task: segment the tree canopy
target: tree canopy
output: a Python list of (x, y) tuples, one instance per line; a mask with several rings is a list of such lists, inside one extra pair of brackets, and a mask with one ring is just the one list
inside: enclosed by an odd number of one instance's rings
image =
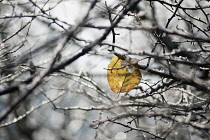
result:
[(210, 2), (203, 0), (61, 0), (57, 1), (49, 0), (0, 0), (0, 139), (31, 139), (38, 140), (49, 139), (53, 140), (86, 139), (166, 139), (210, 139), (210, 116), (209, 111), (210, 95), (210, 77), (209, 73), (210, 67), (210, 24), (209, 20)]

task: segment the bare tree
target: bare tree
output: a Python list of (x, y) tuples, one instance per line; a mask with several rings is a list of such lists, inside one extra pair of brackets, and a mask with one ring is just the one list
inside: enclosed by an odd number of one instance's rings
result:
[[(203, 0), (117, 0), (113, 1), (97, 0), (61, 0), (57, 1), (47, 0), (21, 0), (17, 1), (9, 0), (0, 0), (0, 38), (1, 42), (0, 59), (0, 139), (33, 139), (37, 140), (50, 139), (60, 140), (79, 139), (185, 139), (210, 139), (210, 129), (209, 121), (210, 85), (209, 74), (210, 66), (209, 25), (210, 2)], [(139, 60), (138, 67), (142, 74), (141, 83), (129, 92), (116, 94), (111, 91), (107, 82), (107, 66), (114, 54), (123, 54)]]

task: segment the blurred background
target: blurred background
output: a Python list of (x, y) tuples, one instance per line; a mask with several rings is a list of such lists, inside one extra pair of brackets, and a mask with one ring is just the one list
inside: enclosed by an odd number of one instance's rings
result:
[[(209, 71), (209, 21), (210, 3), (202, 0), (145, 0), (139, 1), (131, 0), (25, 0), (0, 0), (0, 115), (0, 140), (61, 140), (104, 139), (117, 140), (128, 139), (132, 140), (163, 139), (209, 139)], [(107, 81), (106, 69), (111, 59), (114, 55), (114, 52), (128, 55), (133, 58), (140, 59), (139, 64), (142, 75), (141, 83), (135, 88), (129, 92), (116, 94), (111, 90)], [(83, 55), (79, 53), (91, 46), (93, 47)], [(115, 27), (106, 36), (105, 34), (111, 27)], [(75, 60), (71, 59), (79, 55)], [(104, 36), (103, 40), (99, 39)]]

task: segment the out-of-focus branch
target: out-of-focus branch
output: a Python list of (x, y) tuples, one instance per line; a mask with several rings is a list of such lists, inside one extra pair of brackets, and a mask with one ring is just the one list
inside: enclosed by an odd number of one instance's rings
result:
[[(23, 94), (23, 96), (16, 101), (0, 118), (0, 122), (1, 122), (6, 119), (9, 114), (24, 100), (31, 94), (32, 94), (34, 89), (39, 85), (46, 76), (61, 69), (65, 68), (65, 67), (73, 62), (90, 51), (90, 50), (104, 40), (111, 31), (123, 18), (130, 9), (137, 4), (140, 0), (135, 0), (131, 2), (127, 5), (127, 6), (119, 16), (118, 20), (117, 18), (116, 20), (110, 28), (106, 29), (106, 30), (102, 36), (98, 39), (93, 42), (89, 45), (86, 46), (81, 52), (61, 63), (55, 66), (52, 65), (42, 73), (39, 76), (35, 77), (31, 84), (28, 86), (24, 87), (24, 90), (22, 90)], [(89, 11), (87, 14), (81, 22), (82, 23), (77, 24), (68, 34), (68, 36), (64, 39), (63, 44), (59, 45), (62, 47), (67, 43), (77, 29), (84, 21), (89, 13)], [(97, 1), (98, 0), (94, 1), (90, 7), (92, 9), (95, 4), (96, 4)]]

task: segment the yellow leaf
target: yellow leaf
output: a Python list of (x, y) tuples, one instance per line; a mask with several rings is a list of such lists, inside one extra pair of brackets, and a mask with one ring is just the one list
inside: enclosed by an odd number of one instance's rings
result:
[(137, 86), (139, 84), (142, 77), (139, 69), (138, 68), (138, 63), (137, 59), (128, 57), (128, 56), (117, 54), (117, 56), (113, 57), (109, 65), (108, 64), (107, 76), (108, 82), (111, 89), (114, 93), (126, 92), (131, 90)]

